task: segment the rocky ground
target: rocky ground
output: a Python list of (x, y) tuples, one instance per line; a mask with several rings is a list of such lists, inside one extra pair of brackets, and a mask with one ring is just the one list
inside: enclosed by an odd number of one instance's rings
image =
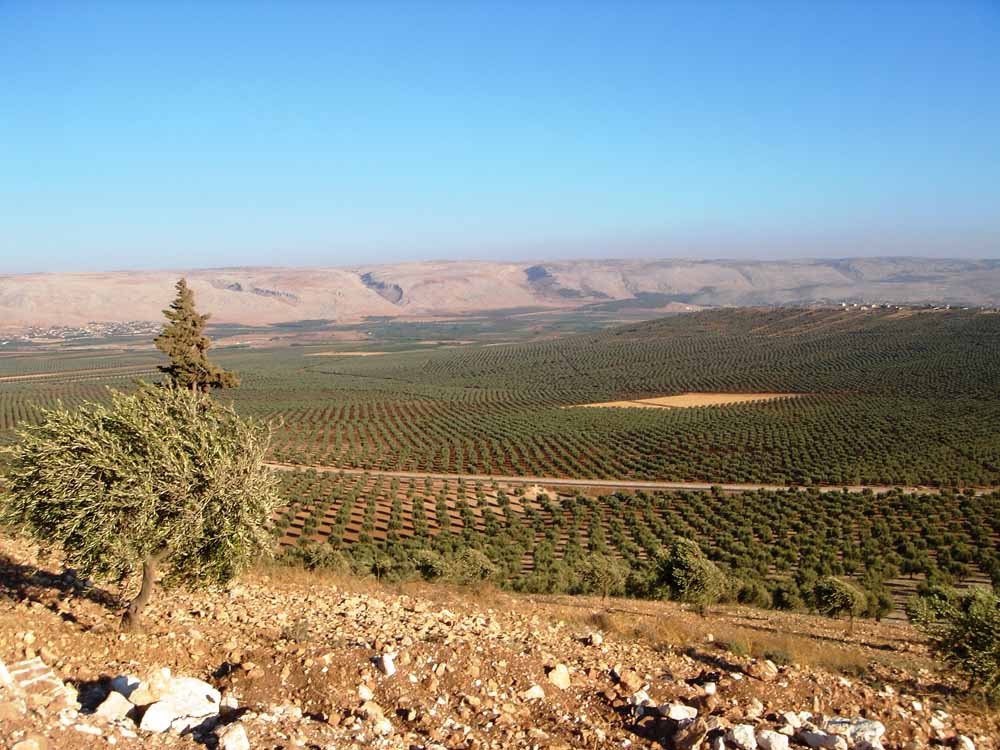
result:
[[(872, 624), (857, 630), (857, 652), (872, 662), (856, 674), (746, 655), (709, 633), (750, 627), (740, 621), (764, 621), (750, 611), (719, 612), (703, 620), (670, 604), (551, 600), (431, 588), (391, 590), (356, 581), (337, 582), (310, 574), (256, 574), (222, 591), (160, 594), (150, 605), (143, 634), (120, 634), (114, 597), (84, 584), (27, 545), (0, 538), (0, 706), (0, 744), (18, 750), (98, 748), (407, 748), (648, 748), (774, 750), (799, 747), (903, 749), (946, 746), (963, 750), (1000, 748), (998, 718), (964, 698), (955, 684), (931, 671), (913, 632), (895, 625), (883, 634)], [(842, 624), (799, 616), (798, 638), (825, 650), (843, 647)], [(768, 628), (782, 627), (784, 621), (767, 619)], [(675, 638), (656, 637), (665, 627)]]

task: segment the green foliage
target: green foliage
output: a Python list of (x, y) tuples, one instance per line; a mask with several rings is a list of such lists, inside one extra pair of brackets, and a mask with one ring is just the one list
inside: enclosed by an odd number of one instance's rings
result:
[(267, 522), (278, 501), (275, 478), (263, 465), (270, 432), (265, 426), (239, 418), (233, 410), (186, 390), (143, 386), (135, 394), (112, 393), (110, 406), (90, 405), (75, 411), (57, 409), (45, 412), (41, 424), (24, 428), (13, 452), (0, 521), (44, 544), (62, 548), (68, 564), (91, 576), (119, 580), (152, 557), (165, 567), (167, 584), (201, 585), (228, 581), (271, 545)]
[[(402, 479), (398, 491), (380, 477), (304, 471), (281, 473), (283, 507), (275, 520), (275, 539), (286, 548), (329, 537), (360, 573), (393, 579), (417, 573), (413, 557), (422, 549), (435, 550), (447, 564), (465, 547), (477, 547), (494, 563), (497, 583), (521, 590), (564, 592), (585, 590), (581, 563), (590, 552), (612, 556), (628, 568), (627, 595), (648, 596), (658, 592), (658, 554), (678, 537), (690, 538), (741, 584), (726, 593), (762, 605), (766, 588), (777, 608), (812, 609), (816, 582), (826, 576), (847, 577), (866, 592), (865, 615), (876, 616), (890, 605), (882, 581), (904, 576), (950, 584), (979, 572), (1000, 581), (996, 536), (1000, 531), (1000, 493), (976, 496), (947, 487), (1000, 485), (1000, 399), (1000, 316), (974, 311), (715, 310), (571, 336), (496, 347), (416, 347), (412, 337), (378, 357), (312, 357), (313, 346), (218, 351), (219, 364), (253, 374), (241, 388), (227, 393), (241, 414), (284, 418), (271, 449), (271, 460), (360, 468), (721, 482), (927, 484), (946, 488), (943, 493), (766, 491), (742, 493), (678, 492), (524, 501), (522, 489), (505, 496), (484, 481), (459, 492), (456, 484)], [(0, 359), (0, 375), (51, 374), (43, 378), (0, 382), (0, 441), (13, 439), (12, 426), (40, 420), (42, 407), (107, 398), (104, 384), (156, 369), (157, 352), (74, 351)], [(803, 396), (764, 403), (688, 409), (570, 409), (572, 404), (696, 391), (791, 391)], [(398, 323), (366, 323), (362, 330), (396, 331)]]
[(177, 295), (174, 301), (164, 313), (169, 322), (154, 342), (157, 348), (171, 359), (170, 365), (157, 368), (166, 375), (168, 385), (180, 388), (198, 390), (205, 392), (211, 389), (235, 387), (239, 385), (239, 377), (235, 373), (226, 371), (209, 361), (207, 355), (211, 342), (203, 332), (209, 315), (200, 315), (195, 310), (193, 293), (182, 278), (176, 283)]
[(627, 565), (613, 556), (599, 553), (591, 553), (582, 559), (578, 567), (578, 572), (584, 593), (593, 593), (598, 594), (604, 598), (624, 593), (627, 579), (630, 571)]
[(816, 611), (831, 617), (846, 615), (852, 618), (863, 613), (867, 603), (864, 591), (840, 578), (833, 576), (827, 576), (820, 579), (816, 584), (813, 590)]
[(970, 689), (979, 691), (995, 702), (1000, 702), (1000, 599), (992, 592), (980, 586), (965, 592), (936, 589), (923, 596), (916, 597), (909, 603), (908, 612), (912, 621), (929, 639), (935, 652), (948, 663), (969, 678)]
[(312, 542), (307, 542), (303, 544), (286, 548), (281, 555), (281, 561), (286, 564), (302, 566), (310, 570), (324, 570), (342, 574), (351, 572), (351, 559), (341, 551), (333, 548), (327, 544)]
[(802, 610), (806, 608), (806, 604), (797, 585), (794, 581), (779, 581), (771, 590), (772, 605), (775, 609), (797, 611)]
[(736, 599), (738, 603), (760, 608), (770, 608), (773, 604), (772, 599), (772, 595), (763, 581), (752, 579), (744, 579), (736, 582)]
[[(898, 315), (894, 310), (865, 313), (834, 310), (719, 310), (663, 319), (595, 333), (501, 347), (467, 347), (318, 361), (304, 355), (290, 359), (287, 349), (266, 364), (259, 354), (231, 360), (243, 367), (266, 367), (266, 388), (243, 387), (234, 397), (241, 408), (273, 413), (277, 392), (288, 427), (275, 444), (275, 455), (284, 461), (378, 469), (587, 477), (809, 484), (1000, 485), (1000, 432), (989, 428), (1000, 419), (1000, 316), (960, 311)], [(749, 391), (799, 392), (800, 398), (693, 409), (569, 409), (574, 404), (649, 397), (688, 391)]]
[[(1000, 399), (1000, 315), (963, 311), (743, 310), (711, 310), (596, 332), (499, 347), (420, 348), (381, 356), (345, 358), (311, 357), (314, 347), (220, 351), (215, 357), (224, 367), (254, 373), (240, 389), (227, 393), (241, 414), (283, 418), (285, 426), (276, 433), (271, 457), (284, 462), (375, 469), (726, 482), (922, 485), (937, 486), (1000, 486)], [(0, 359), (0, 375), (66, 371), (60, 378), (0, 382), (0, 430), (37, 418), (38, 406), (97, 398), (120, 367), (156, 367), (151, 353), (78, 353)], [(575, 404), (663, 395), (686, 391), (767, 391), (800, 393), (800, 398), (693, 409), (568, 409)]]
[(658, 560), (657, 584), (662, 598), (666, 597), (694, 605), (698, 611), (703, 613), (706, 607), (721, 600), (727, 591), (728, 583), (726, 576), (713, 562), (706, 557), (697, 543), (689, 539), (678, 538)]
[[(397, 507), (396, 498), (409, 498), (398, 510), (398, 535), (412, 569), (422, 550), (433, 550), (439, 559), (422, 573), (431, 578), (445, 576), (444, 567), (465, 545), (481, 549), (497, 567), (496, 582), (515, 590), (554, 593), (595, 592), (584, 576), (585, 558), (595, 552), (619, 561), (627, 570), (625, 593), (632, 597), (659, 597), (657, 560), (678, 536), (695, 540), (710, 558), (730, 571), (732, 583), (725, 595), (751, 605), (793, 610), (815, 609), (813, 592), (818, 580), (828, 575), (846, 576), (865, 593), (864, 617), (879, 617), (893, 605), (883, 581), (894, 578), (912, 562), (936, 581), (949, 579), (934, 563), (939, 551), (958, 546), (975, 550), (970, 569), (989, 570), (997, 557), (989, 540), (1000, 531), (1000, 492), (971, 497), (946, 491), (940, 494), (815, 492), (806, 490), (758, 491), (735, 494), (700, 492), (619, 493), (599, 498), (568, 496), (537, 505), (477, 481), (466, 488), (467, 507), (446, 500), (459, 495), (457, 482), (427, 481), (423, 478), (402, 479), (394, 491), (388, 478), (375, 475), (352, 475), (304, 470), (280, 473), (281, 493), (290, 504), (275, 521), (283, 544), (296, 544), (314, 528), (317, 539), (327, 533), (349, 553), (357, 544), (346, 525), (350, 517), (361, 518), (357, 508), (373, 509), (372, 497), (383, 510)], [(441, 534), (428, 522), (437, 518), (434, 506), (441, 497), (444, 526), (458, 529), (466, 518), (469, 523), (460, 534)]]
[(879, 621), (893, 610), (894, 602), (888, 590), (885, 586), (882, 576), (869, 570), (859, 579), (858, 583), (865, 596), (865, 605), (861, 612), (862, 616)]
[(427, 549), (419, 549), (413, 556), (415, 567), (422, 577), (426, 580), (432, 581), (442, 579), (447, 575), (448, 569), (447, 563), (442, 555), (435, 550)]
[(496, 573), (496, 567), (484, 553), (477, 549), (469, 547), (464, 549), (448, 564), (446, 576), (449, 581), (466, 585), (479, 584), (491, 578)]

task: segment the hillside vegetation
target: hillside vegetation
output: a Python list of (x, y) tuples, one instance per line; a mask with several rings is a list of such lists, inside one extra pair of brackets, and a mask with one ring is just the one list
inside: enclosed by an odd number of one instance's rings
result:
[[(271, 453), (274, 461), (377, 470), (778, 484), (1000, 486), (1000, 315), (978, 311), (713, 310), (536, 342), (465, 346), (374, 345), (383, 355), (367, 357), (309, 356), (338, 349), (329, 344), (265, 349), (218, 349), (220, 364), (243, 373), (244, 385), (230, 396), (240, 412), (282, 421)], [(106, 384), (126, 385), (138, 374), (155, 377), (156, 354), (141, 352), (82, 352), (55, 356), (29, 354), (0, 358), (0, 436), (9, 440), (17, 421), (36, 419), (38, 407), (104, 398)], [(802, 394), (793, 399), (685, 409), (564, 408), (579, 404), (670, 395), (692, 391)]]
[(276, 518), (276, 537), (291, 557), (310, 565), (401, 581), (427, 573), (425, 552), (432, 551), (443, 570), (470, 548), (484, 553), (491, 567), (482, 577), (514, 590), (551, 593), (596, 593), (600, 590), (586, 572), (593, 556), (612, 556), (624, 562), (623, 580), (616, 593), (658, 598), (657, 557), (678, 539), (693, 540), (728, 572), (729, 586), (722, 598), (787, 609), (817, 609), (813, 591), (821, 577), (833, 575), (854, 578), (871, 598), (864, 611), (881, 616), (900, 608), (921, 584), (1000, 584), (1000, 492), (986, 495), (889, 493), (884, 495), (796, 490), (731, 493), (699, 492), (619, 493), (597, 497), (575, 494), (526, 496), (485, 484), (302, 472), (282, 473), (282, 494), (290, 500)]
[[(140, 734), (195, 728), (194, 741), (212, 744), (296, 733), (301, 745), (353, 737), (390, 747), (476, 737), (475, 745), (696, 746), (704, 740), (746, 748), (790, 736), (799, 745), (861, 748), (938, 740), (954, 746), (989, 748), (995, 722), (951, 702), (960, 678), (972, 676), (974, 700), (995, 697), (998, 676), (991, 616), (1000, 575), (1000, 435), (1000, 316), (983, 311), (884, 309), (719, 310), (519, 343), (426, 341), (218, 349), (219, 366), (240, 372), (243, 386), (218, 396), (243, 414), (271, 419), (278, 435), (269, 457), (285, 463), (271, 532), (287, 567), (275, 575), (308, 576), (307, 588), (287, 595), (277, 585), (171, 596), (151, 603), (151, 632), (139, 640), (118, 636), (145, 673), (135, 701), (115, 690), (135, 679), (99, 677), (115, 660), (99, 626), (116, 598), (71, 574), (40, 571), (33, 551), (5, 541), (2, 657), (28, 686), (44, 674), (45, 700), (69, 702), (58, 723), (35, 716), (19, 683), (6, 699), (19, 733), (111, 735), (125, 748)], [(108, 351), (15, 354), (0, 359), (0, 403), (5, 439), (21, 424), (39, 421), (41, 406), (107, 400), (108, 389), (163, 364), (149, 351)], [(471, 610), (466, 620), (414, 598), (343, 593), (315, 584), (329, 574), (357, 588), (358, 577), (413, 590), (423, 578), (490, 594), (510, 612)], [(595, 478), (771, 483), (784, 489), (591, 493), (584, 486)], [(774, 400), (679, 408), (569, 407), (684, 393), (779, 394)], [(916, 591), (932, 649), (957, 672), (931, 677), (912, 628), (853, 621), (892, 615)], [(579, 613), (572, 629), (519, 613), (526, 601), (492, 586), (535, 595), (592, 594), (603, 604), (550, 601), (539, 612)], [(582, 478), (583, 485), (557, 495), (495, 474)], [(844, 626), (824, 625), (804, 615), (733, 609), (738, 604), (844, 617)], [(41, 636), (23, 630), (24, 607), (53, 610)], [(691, 607), (608, 601), (619, 595), (672, 599)], [(154, 662), (196, 672), (210, 683), (148, 669)], [(493, 668), (480, 655), (487, 640), (503, 659)], [(195, 683), (202, 692), (194, 709), (181, 693)], [(979, 639), (971, 652), (954, 635), (967, 632)], [(558, 719), (568, 711), (595, 717), (569, 724)], [(472, 479), (433, 475), (434, 471), (486, 474)], [(102, 650), (79, 659), (81, 639)], [(869, 484), (869, 490), (830, 490), (840, 484)], [(965, 596), (947, 587), (982, 586)], [(667, 615), (685, 628), (671, 636)]]
[[(1000, 485), (1000, 346), (1000, 315), (974, 312), (727, 310), (672, 317), (595, 334), (562, 337), (545, 342), (421, 351), (364, 358), (249, 355), (231, 360), (247, 373), (246, 387), (234, 396), (239, 408), (285, 419), (273, 452), (277, 461), (347, 467), (486, 474), (810, 484)], [(562, 408), (576, 404), (667, 395), (689, 391), (801, 393), (801, 398), (701, 408), (663, 410)]]

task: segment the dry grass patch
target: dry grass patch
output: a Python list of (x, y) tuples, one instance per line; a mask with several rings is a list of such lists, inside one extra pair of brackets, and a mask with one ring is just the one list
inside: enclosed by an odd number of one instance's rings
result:
[(788, 393), (684, 393), (671, 396), (656, 397), (644, 399), (601, 402), (576, 405), (570, 408), (687, 408), (710, 406), (717, 406), (743, 403), (769, 401), (778, 399), (799, 397), (804, 394)]
[[(679, 649), (693, 648), (699, 652), (726, 651), (737, 657), (767, 658), (779, 664), (796, 664), (801, 666), (816, 667), (839, 673), (853, 674), (863, 670), (873, 661), (873, 656), (868, 650), (845, 643), (833, 643), (802, 635), (778, 632), (763, 632), (728, 623), (723, 618), (711, 614), (704, 620), (651, 617), (636, 618), (632, 615), (614, 615), (598, 618), (609, 627), (609, 632), (619, 632), (629, 637), (644, 640), (656, 647)], [(707, 641), (710, 632), (713, 640)]]
[(934, 667), (924, 649), (893, 647), (901, 627), (867, 621), (858, 625), (854, 634), (848, 632), (846, 623), (815, 616), (721, 606), (711, 608), (706, 617), (701, 617), (678, 603), (615, 599), (604, 606), (597, 600), (580, 597), (578, 603), (555, 597), (536, 603), (537, 612), (546, 610), (582, 632), (597, 629), (609, 635), (644, 642), (656, 649), (679, 651), (693, 650), (705, 655), (730, 653), (735, 657), (767, 658), (778, 663), (790, 663), (855, 676), (875, 664), (911, 670)]

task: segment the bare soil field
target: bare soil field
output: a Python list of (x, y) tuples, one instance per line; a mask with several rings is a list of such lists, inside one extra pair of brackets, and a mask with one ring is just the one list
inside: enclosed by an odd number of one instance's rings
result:
[(684, 393), (675, 395), (634, 400), (627, 400), (592, 403), (576, 405), (569, 408), (685, 408), (727, 405), (741, 403), (768, 401), (785, 398), (795, 398), (804, 394), (790, 393)]

